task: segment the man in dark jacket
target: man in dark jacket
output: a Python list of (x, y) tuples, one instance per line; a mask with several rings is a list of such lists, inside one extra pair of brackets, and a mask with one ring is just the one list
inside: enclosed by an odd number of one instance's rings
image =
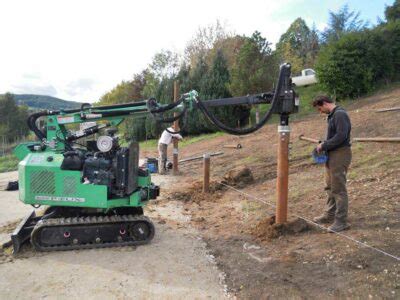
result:
[(350, 119), (346, 111), (342, 108), (338, 106), (327, 96), (317, 96), (313, 102), (313, 106), (321, 113), (328, 114), (328, 123), (327, 136), (325, 141), (319, 144), (316, 148), (318, 152), (325, 151), (328, 153), (328, 161), (326, 164), (326, 189), (328, 196), (326, 209), (323, 215), (315, 218), (314, 221), (320, 224), (327, 224), (334, 223), (328, 228), (330, 232), (337, 232), (350, 228), (347, 222), (348, 206), (348, 198), (346, 186), (346, 177), (348, 169), (350, 165), (352, 156), (350, 140), (351, 124)]

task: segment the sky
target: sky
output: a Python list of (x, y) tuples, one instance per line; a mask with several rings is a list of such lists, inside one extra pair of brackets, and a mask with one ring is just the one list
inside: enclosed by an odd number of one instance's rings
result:
[(34, 0), (0, 0), (0, 7), (0, 93), (29, 94), (49, 95), (63, 99), (84, 102), (95, 102), (123, 80), (131, 80), (134, 74), (139, 73), (148, 66), (155, 54), (162, 50), (170, 50), (183, 54), (186, 45), (196, 33), (198, 28), (213, 25), (218, 19), (231, 32), (248, 36), (257, 30), (269, 41), (275, 44), (293, 21), (298, 17), (302, 17), (310, 28), (314, 22), (318, 30), (322, 30), (327, 26), (329, 10), (336, 11), (346, 3), (352, 11), (360, 11), (360, 18), (373, 24), (377, 24), (377, 16), (384, 20), (384, 10), (387, 5), (392, 5), (395, 0), (279, 0), (204, 0), (200, 1), (160, 0), (135, 1), (131, 0)]

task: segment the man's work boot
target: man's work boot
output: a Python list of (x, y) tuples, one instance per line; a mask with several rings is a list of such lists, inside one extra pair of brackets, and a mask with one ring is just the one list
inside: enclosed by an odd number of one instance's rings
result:
[(340, 221), (336, 219), (332, 225), (328, 227), (328, 232), (332, 233), (337, 232), (343, 231), (350, 228), (350, 225), (345, 221)]
[(318, 224), (329, 224), (333, 222), (334, 221), (334, 217), (333, 215), (329, 215), (325, 213), (322, 215), (314, 218), (313, 221)]

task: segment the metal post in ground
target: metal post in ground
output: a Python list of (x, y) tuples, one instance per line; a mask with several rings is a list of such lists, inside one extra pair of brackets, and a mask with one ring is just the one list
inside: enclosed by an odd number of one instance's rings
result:
[(207, 153), (203, 155), (203, 166), (204, 170), (203, 189), (203, 193), (208, 193), (209, 191), (210, 172), (210, 155), (211, 154)]
[(288, 115), (281, 115), (280, 127), (278, 125), (278, 151), (277, 174), (277, 192), (276, 215), (276, 223), (279, 224), (287, 222), (288, 192), (289, 166), (289, 151), (290, 129), (288, 125)]
[[(178, 152), (179, 154), (178, 145), (178, 141), (177, 139), (173, 139), (173, 175), (178, 175), (179, 171), (178, 164)], [(175, 81), (174, 84), (174, 100), (175, 102), (178, 101), (179, 97), (179, 85), (177, 81)], [(179, 131), (179, 120), (175, 121), (173, 126), (175, 132)], [(174, 113), (174, 116), (178, 115), (176, 114), (178, 113)]]

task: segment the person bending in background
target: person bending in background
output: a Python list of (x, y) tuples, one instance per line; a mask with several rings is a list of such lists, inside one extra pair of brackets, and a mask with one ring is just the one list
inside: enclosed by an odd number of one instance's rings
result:
[(351, 162), (352, 156), (350, 140), (351, 122), (347, 112), (342, 108), (336, 105), (329, 97), (323, 95), (316, 97), (313, 101), (313, 106), (320, 112), (328, 115), (327, 120), (328, 124), (326, 140), (317, 146), (317, 152), (326, 151), (328, 155), (328, 161), (326, 164), (326, 172), (325, 176), (326, 182), (326, 189), (328, 196), (326, 210), (321, 216), (314, 218), (315, 223), (326, 224), (334, 223), (327, 229), (331, 232), (338, 232), (349, 228), (351, 226), (347, 223), (348, 207), (348, 196), (346, 186), (346, 175)]
[(177, 133), (173, 133), (176, 131), (171, 127), (170, 127), (163, 131), (163, 132), (158, 142), (159, 159), (158, 162), (158, 170), (159, 174), (164, 175), (166, 172), (167, 152), (168, 146), (173, 140), (174, 139), (182, 140), (182, 136)]

